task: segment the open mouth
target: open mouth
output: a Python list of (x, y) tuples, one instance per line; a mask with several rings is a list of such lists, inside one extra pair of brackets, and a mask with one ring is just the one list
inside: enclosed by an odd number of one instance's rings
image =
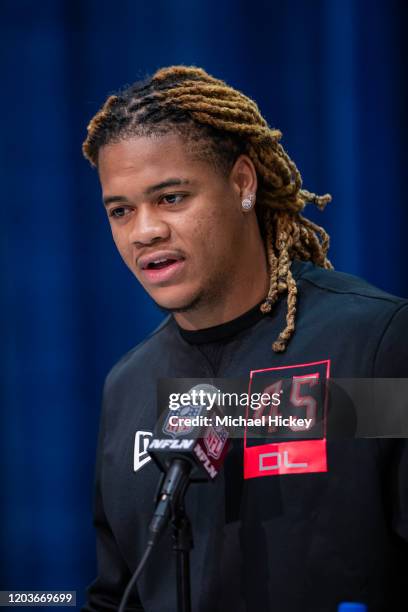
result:
[(165, 268), (170, 266), (180, 260), (172, 259), (164, 259), (158, 261), (149, 263), (145, 269), (150, 270), (157, 270)]
[(163, 257), (150, 262), (146, 266), (142, 267), (142, 272), (149, 283), (158, 284), (176, 281), (178, 276), (183, 269), (185, 262), (185, 258)]

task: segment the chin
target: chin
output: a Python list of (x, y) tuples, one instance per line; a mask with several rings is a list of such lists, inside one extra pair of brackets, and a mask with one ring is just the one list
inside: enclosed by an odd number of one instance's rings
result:
[(180, 296), (169, 297), (167, 298), (151, 295), (152, 298), (160, 309), (166, 312), (177, 313), (189, 312), (190, 311), (195, 310), (201, 301), (201, 295), (198, 291), (197, 293), (188, 295)]

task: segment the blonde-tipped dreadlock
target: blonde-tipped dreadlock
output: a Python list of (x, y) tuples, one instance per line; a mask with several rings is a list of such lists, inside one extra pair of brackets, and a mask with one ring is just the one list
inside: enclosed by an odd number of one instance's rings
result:
[(255, 102), (222, 81), (212, 77), (199, 67), (174, 66), (158, 70), (151, 79), (131, 86), (117, 95), (111, 95), (89, 124), (87, 137), (83, 145), (83, 154), (96, 167), (100, 146), (133, 136), (178, 132), (189, 138), (204, 139), (206, 147), (201, 147), (201, 156), (208, 157), (224, 170), (230, 169), (238, 154), (245, 153), (252, 159), (258, 175), (257, 213), (266, 248), (270, 278), (269, 292), (261, 307), (262, 312), (268, 313), (281, 294), (287, 293), (286, 326), (271, 347), (276, 352), (283, 352), (295, 329), (297, 286), (290, 269), (293, 258), (308, 261), (327, 269), (333, 268), (327, 257), (329, 237), (323, 228), (303, 217), (301, 213), (308, 202), (314, 203), (321, 211), (331, 199), (330, 195), (319, 196), (302, 188), (302, 179), (299, 171), (280, 143), (281, 131), (270, 128), (260, 112)]

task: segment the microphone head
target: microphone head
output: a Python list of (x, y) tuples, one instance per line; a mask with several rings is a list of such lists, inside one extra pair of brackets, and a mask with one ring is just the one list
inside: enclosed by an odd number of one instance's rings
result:
[[(208, 384), (198, 384), (187, 392), (191, 400), (176, 408), (167, 407), (159, 419), (147, 451), (158, 466), (161, 471), (166, 472), (174, 459), (179, 458), (186, 460), (191, 464), (190, 480), (194, 482), (213, 480), (218, 475), (229, 447), (229, 431), (220, 421), (223, 416), (218, 406), (209, 403), (209, 396), (215, 397), (219, 390)], [(211, 410), (208, 409), (211, 404)]]

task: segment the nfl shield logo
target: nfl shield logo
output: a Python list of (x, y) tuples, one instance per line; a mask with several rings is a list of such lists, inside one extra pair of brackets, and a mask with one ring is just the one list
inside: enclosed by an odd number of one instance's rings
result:
[[(193, 418), (200, 415), (202, 407), (199, 405), (197, 406), (189, 405), (187, 406), (183, 406), (169, 412), (163, 427), (162, 431), (174, 438), (178, 436), (186, 435), (192, 432), (196, 427), (189, 425), (184, 425), (183, 418)], [(170, 424), (170, 417), (178, 417), (175, 421), (173, 419), (173, 425)]]
[(212, 427), (207, 430), (204, 440), (205, 445), (209, 454), (216, 459), (220, 457), (225, 444), (228, 437), (228, 431), (221, 425), (219, 426)]

